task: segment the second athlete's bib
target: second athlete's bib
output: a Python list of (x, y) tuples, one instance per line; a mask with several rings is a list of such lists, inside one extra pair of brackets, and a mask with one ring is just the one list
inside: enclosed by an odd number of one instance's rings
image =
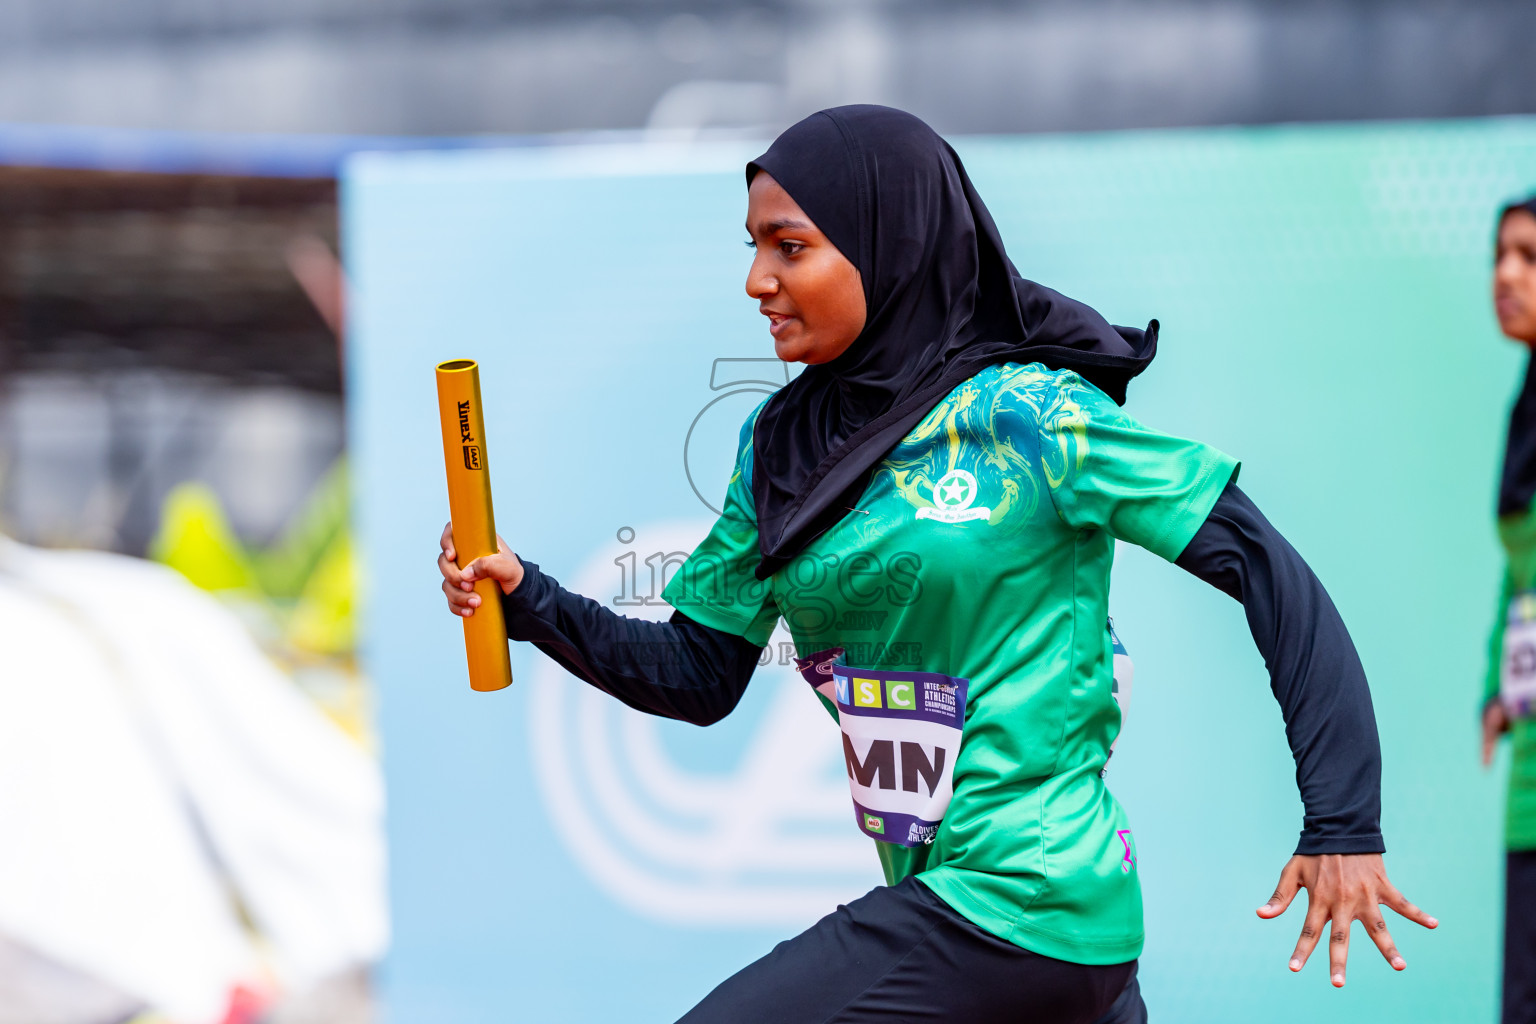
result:
[(1512, 716), (1523, 717), (1530, 715), (1536, 707), (1536, 592), (1525, 591), (1514, 594), (1510, 599), (1503, 637), (1500, 694), (1502, 702)]
[(936, 673), (858, 669), (835, 663), (843, 651), (834, 649), (806, 659), (801, 670), (813, 687), (835, 706), (842, 732), (843, 753), (859, 829), (874, 839), (906, 846), (932, 843), (953, 795), (953, 774), (961, 743), (968, 681)]

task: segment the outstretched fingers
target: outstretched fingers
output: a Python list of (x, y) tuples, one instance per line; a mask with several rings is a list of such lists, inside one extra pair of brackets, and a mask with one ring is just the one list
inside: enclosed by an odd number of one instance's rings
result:
[(1407, 965), (1394, 941), (1382, 911), (1383, 905), (1427, 928), (1437, 928), (1438, 921), (1407, 900), (1389, 881), (1379, 854), (1295, 855), (1284, 871), (1274, 895), (1257, 913), (1265, 919), (1277, 917), (1288, 907), (1301, 887), (1308, 891), (1307, 908), (1301, 932), (1289, 964), (1290, 971), (1301, 971), (1327, 930), (1331, 985), (1342, 988), (1345, 984), (1352, 923), (1358, 919), (1393, 970), (1402, 971)]
[(1404, 917), (1432, 930), (1438, 926), (1438, 920), (1412, 903), (1398, 890), (1394, 886), (1388, 885), (1382, 893), (1382, 902)]
[(1352, 919), (1347, 916), (1341, 917), (1336, 914), (1332, 921), (1329, 949), (1330, 969), (1331, 981), (1334, 987), (1343, 988), (1346, 980), (1346, 971)]
[(1394, 970), (1401, 971), (1405, 969), (1406, 963), (1396, 947), (1384, 918), (1378, 912), (1373, 915), (1362, 919), (1362, 923), (1365, 927), (1374, 943)]
[[(1406, 963), (1395, 945), (1386, 922), (1378, 907), (1373, 908), (1373, 912), (1361, 919), (1379, 949), (1394, 969), (1400, 971), (1405, 969)], [(1404, 917), (1430, 929), (1439, 926), (1437, 920), (1406, 899), (1401, 892), (1389, 883), (1385, 883), (1379, 894), (1379, 902), (1391, 908)]]
[(1309, 905), (1299, 938), (1289, 963), (1289, 969), (1293, 972), (1300, 972), (1312, 953), (1321, 937), (1328, 920), (1327, 914), (1321, 908)]
[(1300, 872), (1290, 863), (1283, 870), (1275, 891), (1266, 903), (1255, 911), (1262, 919), (1271, 919), (1284, 913), (1288, 908), (1301, 888)]

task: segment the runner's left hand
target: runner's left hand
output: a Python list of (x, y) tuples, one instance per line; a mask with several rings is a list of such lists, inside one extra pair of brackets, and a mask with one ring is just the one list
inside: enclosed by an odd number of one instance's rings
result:
[(1380, 908), (1384, 905), (1426, 928), (1437, 928), (1438, 921), (1407, 900), (1389, 880), (1380, 854), (1335, 854), (1310, 856), (1294, 855), (1284, 869), (1275, 893), (1256, 913), (1265, 920), (1283, 915), (1301, 888), (1308, 889), (1308, 903), (1302, 931), (1289, 965), (1293, 972), (1300, 971), (1315, 947), (1327, 922), (1332, 921), (1329, 950), (1332, 985), (1344, 987), (1351, 923), (1359, 920), (1394, 970), (1402, 971), (1407, 965), (1396, 948)]

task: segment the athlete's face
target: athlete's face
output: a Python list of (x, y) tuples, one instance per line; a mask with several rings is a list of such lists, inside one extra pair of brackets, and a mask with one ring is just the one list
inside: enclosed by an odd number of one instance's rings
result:
[(818, 364), (831, 361), (847, 350), (862, 330), (867, 316), (860, 272), (813, 223), (786, 191), (768, 173), (758, 172), (751, 182), (746, 226), (755, 254), (746, 283), (747, 294), (760, 302), (760, 311), (768, 318), (777, 356), (782, 360)]
[(1495, 311), (1502, 331), (1509, 337), (1536, 347), (1536, 217), (1522, 209), (1508, 214), (1500, 226), (1498, 234), (1494, 280)]

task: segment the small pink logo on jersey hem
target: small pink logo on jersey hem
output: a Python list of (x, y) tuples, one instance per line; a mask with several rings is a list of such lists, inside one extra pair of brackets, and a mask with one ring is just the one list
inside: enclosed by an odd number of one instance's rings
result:
[(1123, 873), (1128, 873), (1136, 863), (1130, 839), (1131, 830), (1118, 830), (1116, 834), (1124, 844), (1125, 854), (1120, 866)]

